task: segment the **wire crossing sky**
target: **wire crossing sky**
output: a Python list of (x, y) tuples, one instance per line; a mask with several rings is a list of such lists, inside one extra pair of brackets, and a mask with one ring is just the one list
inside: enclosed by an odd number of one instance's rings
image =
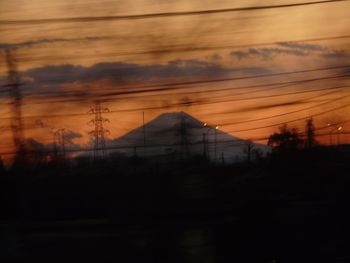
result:
[[(143, 111), (147, 122), (166, 112), (184, 111), (203, 122), (219, 125), (221, 130), (244, 139), (257, 139), (261, 142), (285, 123), (304, 131), (306, 119), (313, 117), (316, 127), (327, 135), (327, 125), (343, 124), (342, 142), (350, 142), (348, 117), (350, 101), (350, 33), (350, 0), (321, 1), (241, 0), (237, 1), (181, 0), (177, 1), (143, 0), (118, 1), (106, 0), (78, 0), (74, 1), (62, 0), (0, 1), (0, 106), (0, 129), (4, 135), (0, 148), (12, 153), (13, 149), (10, 129), (12, 116), (5, 55), (5, 50), (11, 50), (17, 67), (21, 85), (23, 118), (26, 138), (45, 144), (51, 143), (52, 131), (64, 128), (72, 132), (73, 142), (81, 148), (88, 149), (91, 145), (88, 110), (98, 100), (110, 109), (108, 129), (112, 140), (142, 125)], [(327, 136), (320, 136), (319, 140), (327, 142)]]
[(346, 2), (350, 0), (326, 0), (324, 1), (305, 2), (290, 4), (267, 5), (261, 6), (256, 6), (233, 8), (206, 10), (193, 11), (173, 12), (152, 13), (148, 14), (127, 15), (113, 16), (102, 16), (63, 18), (37, 19), (35, 20), (0, 20), (0, 23), (4, 25), (11, 25), (15, 24), (18, 25), (50, 23), (74, 23), (99, 22), (121, 20), (136, 20), (143, 19), (160, 18), (169, 17), (190, 16), (205, 15), (226, 13), (250, 11), (270, 9), (276, 9), (296, 7), (307, 6), (312, 5), (327, 4), (341, 2)]

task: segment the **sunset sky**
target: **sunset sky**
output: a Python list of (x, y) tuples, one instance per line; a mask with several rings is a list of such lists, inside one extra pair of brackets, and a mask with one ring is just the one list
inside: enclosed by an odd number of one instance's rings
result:
[[(0, 81), (2, 86), (6, 84), (7, 66), (5, 56), (5, 49), (11, 49), (16, 61), (22, 84), (25, 136), (45, 144), (52, 143), (52, 131), (65, 127), (74, 141), (82, 147), (88, 146), (90, 141), (88, 132), (93, 128), (87, 124), (93, 116), (86, 114), (93, 105), (95, 100), (99, 100), (112, 111), (104, 116), (111, 121), (105, 125), (110, 131), (109, 139), (116, 138), (141, 125), (143, 111), (148, 122), (163, 112), (184, 111), (211, 125), (219, 125), (221, 130), (241, 138), (266, 143), (266, 138), (284, 123), (303, 131), (306, 118), (313, 117), (316, 128), (326, 127), (328, 123), (343, 126), (342, 143), (349, 142), (350, 118), (350, 1), (318, 1), (314, 4), (300, 4), (315, 2), (310, 0), (239, 0), (235, 1), (181, 0), (174, 1), (146, 0), (113, 1), (109, 0), (14, 0), (8, 1), (0, 0)], [(14, 150), (10, 127), (11, 111), (8, 94), (3, 87), (1, 93), (0, 126), (2, 137), (0, 141), (0, 154)], [(319, 136), (318, 141), (329, 143), (329, 136)], [(330, 132), (333, 128), (321, 129), (316, 132), (322, 134)], [(195, 12), (205, 10), (223, 10), (219, 12)], [(270, 7), (259, 9), (247, 7)]]

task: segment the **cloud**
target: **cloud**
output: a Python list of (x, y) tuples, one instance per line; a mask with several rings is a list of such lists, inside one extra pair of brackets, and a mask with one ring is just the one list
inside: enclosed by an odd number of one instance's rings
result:
[(296, 42), (280, 42), (276, 44), (276, 47), (270, 48), (252, 48), (245, 50), (240, 50), (231, 52), (230, 55), (240, 60), (244, 59), (253, 58), (270, 59), (274, 57), (282, 55), (297, 56), (302, 57), (312, 55), (317, 55), (326, 58), (342, 58), (347, 56), (347, 52), (340, 50), (330, 49), (326, 47), (320, 45), (304, 43)]
[(275, 56), (280, 55), (288, 55), (301, 56), (305, 56), (308, 54), (307, 53), (301, 50), (290, 49), (274, 48), (251, 48), (245, 51), (236, 51), (230, 52), (231, 56), (234, 56), (239, 59), (243, 59), (253, 57), (259, 57), (263, 59), (269, 59)]
[(163, 64), (144, 65), (129, 63), (118, 62), (110, 63), (101, 63), (88, 67), (68, 64), (62, 65), (50, 65), (31, 69), (21, 73), (21, 78), (26, 81), (26, 86), (31, 88), (31, 92), (50, 91), (59, 91), (64, 89), (64, 85), (70, 85), (87, 84), (95, 82), (107, 81), (109, 83), (122, 86), (126, 84), (144, 83), (148, 81), (157, 82), (172, 79), (187, 79), (191, 78), (204, 79), (229, 76), (237, 74), (261, 74), (269, 72), (267, 69), (259, 67), (235, 68), (224, 67), (215, 63), (199, 60), (176, 60)]
[(78, 138), (81, 138), (82, 136), (82, 134), (75, 132), (74, 132), (70, 130), (67, 131), (66, 130), (64, 134), (65, 138), (66, 138), (70, 140)]
[(293, 106), (299, 106), (310, 103), (308, 102), (310, 101), (300, 100), (293, 100), (295, 101), (281, 102), (283, 103), (277, 102), (279, 103), (273, 103), (262, 105), (256, 105), (244, 107), (239, 108), (241, 109), (230, 110), (222, 112), (220, 112), (224, 114), (241, 113), (246, 113), (252, 111), (271, 110), (269, 109), (277, 108)]
[(324, 54), (322, 54), (323, 57), (328, 58), (335, 58), (337, 59), (344, 58), (348, 57), (349, 54), (346, 51), (342, 50), (333, 50), (331, 51), (330, 51)]
[(313, 44), (304, 43), (296, 42), (280, 42), (276, 44), (278, 45), (287, 48), (293, 49), (297, 49), (307, 51), (321, 51), (328, 50), (324, 47), (319, 45)]
[(34, 46), (38, 46), (48, 44), (69, 42), (90, 41), (94, 41), (103, 40), (111, 38), (112, 37), (105, 36), (101, 37), (93, 37), (73, 38), (67, 38), (69, 39), (63, 38), (45, 39), (41, 39), (28, 41), (16, 43), (0, 43), (0, 50), (13, 49), (25, 48), (29, 48)]
[(215, 54), (211, 56), (210, 55), (210, 59), (214, 61), (218, 61), (222, 59), (222, 56), (218, 54)]

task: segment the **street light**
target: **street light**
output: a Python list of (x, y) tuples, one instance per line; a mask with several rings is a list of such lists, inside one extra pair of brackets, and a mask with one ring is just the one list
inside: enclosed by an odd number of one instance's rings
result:
[[(209, 123), (204, 123), (203, 126), (208, 128), (206, 132), (207, 133), (203, 133), (203, 140), (204, 146), (209, 140), (209, 132), (212, 130), (214, 130), (214, 159), (216, 162), (217, 158), (217, 131), (219, 128), (219, 126), (215, 126), (215, 128), (212, 127), (207, 124)], [(209, 158), (209, 150), (208, 152), (205, 146), (204, 147), (204, 152), (207, 152)], [(208, 139), (206, 140), (205, 141), (205, 136)]]
[[(343, 127), (341, 126), (337, 126), (335, 127), (331, 130), (329, 134), (330, 138), (330, 145), (334, 144), (332, 142), (332, 136), (335, 131), (337, 131), (337, 143), (339, 146), (340, 142), (340, 134), (343, 129)], [(328, 127), (332, 127), (335, 125), (333, 124), (328, 123), (327, 125)]]
[(337, 143), (339, 146), (340, 142), (340, 134), (343, 128), (344, 127), (340, 126), (337, 128)]
[(215, 133), (214, 137), (215, 135), (214, 148), (214, 159), (216, 163), (217, 160), (217, 131), (219, 128), (219, 126), (216, 126), (215, 129)]
[(212, 128), (207, 125), (209, 124), (205, 122), (203, 125), (203, 127), (208, 127), (207, 131), (205, 132), (207, 133), (203, 133), (203, 151), (205, 158), (211, 159), (210, 158), (208, 144), (208, 137), (209, 139), (208, 134), (209, 132)]

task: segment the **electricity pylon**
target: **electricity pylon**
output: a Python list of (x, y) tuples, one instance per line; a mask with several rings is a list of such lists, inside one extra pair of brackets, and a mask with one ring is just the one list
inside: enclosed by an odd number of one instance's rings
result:
[(107, 119), (102, 117), (102, 113), (106, 113), (110, 112), (108, 108), (105, 108), (101, 107), (101, 103), (98, 101), (96, 101), (94, 107), (90, 109), (89, 113), (94, 114), (94, 119), (90, 121), (90, 122), (94, 124), (94, 130), (90, 132), (94, 139), (94, 160), (96, 160), (100, 158), (104, 158), (106, 153), (105, 136), (109, 131), (103, 127), (104, 122), (109, 122), (109, 120)]
[(8, 85), (10, 93), (12, 100), (11, 104), (12, 106), (12, 114), (13, 114), (11, 122), (11, 126), (13, 138), (14, 145), (16, 149), (16, 154), (15, 161), (21, 162), (25, 161), (25, 140), (23, 128), (22, 111), (21, 107), (22, 105), (22, 98), (19, 86), (20, 86), (20, 83), (18, 74), (16, 61), (13, 55), (13, 50), (7, 49), (5, 52), (6, 57), (6, 61), (8, 69)]
[(55, 158), (57, 159), (60, 154), (61, 154), (63, 160), (67, 159), (66, 158), (66, 152), (65, 145), (66, 141), (65, 136), (65, 130), (64, 128), (62, 129), (56, 130), (53, 135), (54, 135), (54, 146)]

